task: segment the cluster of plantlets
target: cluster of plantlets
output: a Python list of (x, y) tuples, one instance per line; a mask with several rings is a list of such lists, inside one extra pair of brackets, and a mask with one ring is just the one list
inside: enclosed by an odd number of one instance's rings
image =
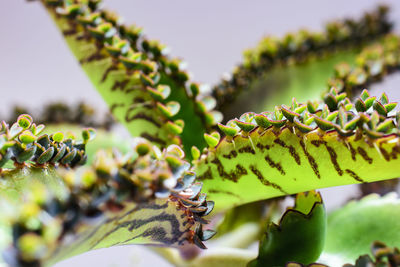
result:
[(371, 45), (364, 48), (356, 58), (356, 66), (352, 67), (347, 63), (343, 63), (336, 66), (335, 69), (334, 76), (328, 80), (328, 86), (329, 88), (333, 87), (340, 91), (345, 91), (348, 95), (352, 96), (353, 92), (364, 89), (370, 84), (381, 80), (383, 77), (400, 69), (400, 53), (398, 48), (400, 44), (400, 39), (397, 35), (389, 34), (384, 37), (380, 43)]
[[(192, 145), (204, 143), (203, 138), (195, 138), (197, 132), (203, 132), (221, 119), (219, 112), (213, 111), (215, 100), (211, 97), (203, 94), (198, 84), (189, 81), (189, 76), (177, 59), (173, 59), (164, 53), (163, 45), (143, 37), (139, 28), (120, 25), (118, 17), (99, 8), (98, 3), (82, 1), (69, 2), (65, 1), (42, 1), (49, 11), (62, 31), (70, 47), (93, 83), (105, 99), (115, 117), (125, 124), (132, 135), (144, 137), (164, 148), (167, 144), (178, 144), (182, 142), (185, 152), (189, 151)], [(184, 122), (189, 120), (191, 124), (184, 126)]]
[(222, 109), (236, 98), (242, 90), (249, 90), (252, 83), (259, 78), (278, 65), (285, 65), (298, 64), (334, 53), (344, 49), (360, 46), (389, 32), (392, 26), (387, 17), (388, 8), (384, 6), (380, 6), (373, 12), (369, 13), (365, 13), (363, 17), (358, 20), (348, 19), (341, 21), (334, 21), (325, 25), (325, 31), (313, 33), (306, 30), (302, 30), (294, 34), (290, 33), (279, 39), (268, 36), (261, 41), (256, 48), (245, 51), (244, 56), (244, 62), (235, 68), (229, 79), (223, 80), (216, 86), (213, 91), (218, 103), (218, 107)]
[(8, 161), (12, 160), (16, 166), (25, 164), (25, 162), (32, 162), (38, 166), (46, 164), (60, 164), (64, 166), (72, 167), (85, 164), (87, 158), (85, 154), (85, 145), (89, 139), (93, 137), (93, 129), (85, 129), (82, 135), (84, 139), (82, 142), (76, 142), (73, 136), (64, 139), (64, 134), (60, 132), (55, 133), (50, 136), (46, 134), (40, 135), (44, 128), (43, 124), (36, 125), (33, 121), (30, 115), (24, 114), (19, 116), (17, 122), (10, 127), (6, 122), (2, 122), (0, 130), (0, 167), (3, 167)]
[[(273, 112), (253, 113), (245, 113), (240, 118), (229, 121), (226, 125), (218, 124), (225, 137), (221, 139), (218, 132), (204, 135), (209, 147), (195, 163), (197, 173), (216, 203), (216, 209), (219, 210), (220, 205), (226, 208), (242, 203), (265, 199), (267, 195), (274, 197), (322, 187), (343, 184), (370, 182), (376, 179), (397, 178), (397, 172), (383, 174), (377, 165), (395, 169), (399, 147), (398, 113), (392, 112), (397, 103), (390, 103), (385, 93), (379, 99), (370, 96), (366, 89), (353, 103), (345, 95), (333, 89), (325, 95), (323, 101), (299, 103), (294, 100), (290, 107), (284, 105), (276, 107)], [(223, 189), (228, 187), (243, 192), (239, 197), (230, 195)], [(353, 169), (352, 162), (357, 162), (358, 170)], [(260, 187), (260, 181), (264, 186)]]
[(44, 105), (40, 112), (35, 112), (26, 106), (17, 105), (13, 107), (12, 113), (6, 121), (9, 122), (17, 121), (19, 114), (35, 114), (35, 121), (40, 124), (68, 124), (81, 125), (87, 127), (92, 127), (97, 129), (101, 128), (109, 131), (115, 122), (114, 118), (109, 114), (102, 114), (101, 118), (97, 118), (101, 116), (96, 111), (94, 107), (86, 103), (82, 102), (75, 105), (70, 105), (60, 102), (55, 102)]
[(374, 257), (374, 261), (369, 255), (364, 255), (357, 259), (355, 265), (347, 264), (346, 263), (345, 267), (352, 267), (383, 266), (381, 267), (400, 266), (400, 253), (399, 249), (387, 247), (387, 245), (378, 241), (376, 241), (372, 244), (371, 249)]
[[(13, 207), (11, 212), (3, 214), (1, 220), (12, 224), (13, 244), (6, 251), (6, 260), (9, 265), (36, 265), (73, 255), (76, 253), (104, 246), (113, 240), (113, 235), (119, 234), (119, 229), (114, 224), (119, 221), (132, 224), (132, 230), (138, 234), (138, 242), (167, 245), (180, 245), (191, 242), (205, 249), (203, 242), (213, 236), (214, 231), (203, 229), (202, 225), (209, 222), (202, 217), (207, 215), (213, 210), (213, 202), (206, 199), (206, 194), (201, 193), (202, 184), (195, 181), (195, 174), (189, 171), (190, 164), (184, 160), (184, 152), (177, 146), (170, 146), (162, 152), (145, 140), (135, 140), (135, 146), (131, 155), (108, 154), (100, 151), (91, 167), (74, 170), (69, 168), (82, 164), (85, 158), (84, 145), (95, 136), (92, 129), (83, 130), (83, 142), (77, 142), (64, 138), (60, 133), (33, 138), (39, 133), (35, 129), (43, 130), (43, 125), (36, 127), (29, 115), (21, 115), (18, 121), (10, 129), (3, 123), (7, 140), (2, 148), (6, 155), (12, 154), (9, 158), (18, 163), (16, 170), (6, 170), (2, 173), (4, 181), (7, 186), (2, 193), (5, 197), (3, 206)], [(28, 181), (17, 200), (9, 193), (16, 178)], [(45, 170), (50, 178), (60, 185), (50, 188), (42, 181), (35, 181), (30, 185), (31, 176), (46, 176)], [(150, 222), (160, 221), (158, 226), (146, 226), (144, 230), (140, 228), (148, 223), (139, 223), (147, 217), (153, 218)], [(164, 215), (158, 211), (169, 212), (168, 222), (172, 223), (172, 230), (163, 225)], [(127, 236), (126, 241), (120, 243), (136, 243), (135, 237)], [(23, 154), (14, 148), (20, 148), (20, 143), (27, 146)], [(58, 163), (66, 169), (55, 171), (53, 166)], [(24, 173), (24, 168), (30, 168), (28, 177)], [(22, 166), (25, 161), (35, 165)], [(54, 195), (53, 189), (62, 192)], [(139, 220), (136, 226), (133, 219)]]
[[(0, 151), (1, 173), (0, 208), (6, 212), (0, 218), (0, 247), (8, 264), (15, 266), (32, 266), (51, 265), (63, 259), (94, 249), (127, 244), (145, 244), (179, 248), (183, 257), (176, 250), (164, 248), (156, 250), (177, 266), (328, 266), (356, 261), (356, 265), (397, 266), (398, 250), (385, 248), (379, 242), (374, 248), (375, 262), (368, 256), (357, 257), (368, 252), (365, 246), (377, 239), (397, 247), (399, 199), (390, 195), (380, 198), (369, 196), (327, 215), (320, 194), (310, 190), (337, 185), (366, 183), (399, 177), (400, 131), (400, 113), (395, 111), (396, 103), (390, 102), (386, 94), (377, 99), (365, 89), (358, 98), (351, 100), (354, 92), (399, 68), (400, 39), (394, 35), (386, 35), (391, 29), (385, 6), (363, 16), (359, 21), (347, 20), (330, 24), (323, 34), (302, 32), (284, 37), (282, 41), (266, 38), (256, 50), (247, 53), (246, 62), (233, 73), (232, 80), (214, 88), (210, 94), (202, 90), (202, 86), (191, 81), (180, 60), (169, 58), (164, 45), (148, 39), (137, 26), (124, 26), (117, 15), (101, 8), (100, 0), (42, 0), (81, 65), (118, 120), (134, 135), (145, 139), (132, 139), (133, 146), (126, 155), (116, 152), (100, 150), (89, 167), (81, 167), (90, 156), (88, 148), (94, 136), (94, 129), (83, 129), (83, 141), (76, 141), (60, 132), (40, 135), (45, 126), (34, 124), (30, 115), (22, 114), (11, 127), (3, 123), (0, 130)], [(306, 66), (348, 50), (353, 54), (354, 62), (338, 66), (329, 82), (329, 91), (322, 94), (321, 100), (298, 101), (294, 98), (290, 105), (275, 106), (272, 111), (248, 112), (223, 124), (221, 114), (213, 109), (225, 108), (228, 94), (235, 98), (242, 91), (251, 91), (250, 84), (276, 67)], [(215, 240), (226, 247), (201, 253), (194, 247), (183, 245), (194, 244), (203, 249), (207, 247), (202, 242), (214, 236), (215, 230), (203, 230), (203, 225), (219, 220), (209, 213), (213, 210), (226, 215), (218, 227), (222, 233)], [(297, 193), (294, 208), (288, 208), (277, 224), (273, 222), (280, 212), (276, 207), (279, 200), (266, 200)], [(260, 239), (259, 255), (243, 249)], [(85, 117), (87, 109), (78, 108), (77, 117)], [(107, 146), (98, 141), (96, 151)], [(326, 87), (314, 89), (319, 95)], [(113, 134), (105, 131), (103, 138), (108, 138)], [(231, 208), (236, 216), (224, 213)], [(266, 217), (262, 213), (266, 206), (268, 210)], [(379, 227), (374, 224), (377, 217), (380, 221)], [(381, 231), (383, 225), (392, 231)], [(353, 228), (353, 221), (358, 218), (359, 222)], [(318, 260), (329, 265), (313, 263)]]

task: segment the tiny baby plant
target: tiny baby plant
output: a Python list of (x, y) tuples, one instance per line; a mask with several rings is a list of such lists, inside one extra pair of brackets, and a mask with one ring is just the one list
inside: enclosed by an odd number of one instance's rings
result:
[[(313, 266), (400, 266), (400, 199), (394, 191), (398, 180), (388, 180), (400, 177), (400, 114), (386, 93), (376, 96), (365, 88), (400, 69), (400, 37), (391, 32), (392, 24), (387, 17), (388, 7), (381, 6), (357, 19), (342, 19), (329, 23), (322, 32), (301, 31), (279, 38), (265, 37), (256, 48), (246, 51), (244, 61), (226, 78), (209, 90), (193, 81), (180, 60), (167, 55), (166, 46), (145, 36), (141, 27), (125, 25), (117, 15), (103, 8), (100, 0), (40, 0), (64, 38), (70, 49), (113, 115), (101, 121), (93, 119), (93, 109), (84, 103), (72, 108), (62, 102), (46, 106), (36, 120), (22, 107), (16, 107), (11, 118), (5, 118), (0, 125), (0, 266), (51, 266), (62, 260), (95, 249), (132, 244), (148, 245), (173, 265), (185, 267), (210, 266), (285, 266), (290, 267)], [(322, 195), (315, 189), (359, 183), (366, 196), (349, 202), (333, 212), (326, 212)], [(126, 126), (133, 139), (128, 141), (119, 139), (113, 124)], [(294, 196), (294, 206), (283, 211), (283, 200)], [(258, 251), (248, 248), (258, 242)]]

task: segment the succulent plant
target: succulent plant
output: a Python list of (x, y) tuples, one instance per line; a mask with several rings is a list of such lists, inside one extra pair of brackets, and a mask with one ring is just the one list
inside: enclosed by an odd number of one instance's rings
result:
[[(206, 86), (192, 81), (181, 60), (168, 55), (166, 46), (145, 36), (141, 27), (124, 25), (118, 15), (103, 8), (100, 0), (41, 0), (74, 55), (113, 115), (101, 121), (93, 119), (94, 110), (85, 104), (71, 107), (62, 102), (45, 106), (37, 124), (25, 108), (16, 108), (12, 118), (0, 124), (0, 246), (5, 264), (12, 266), (50, 266), (62, 260), (91, 250), (121, 245), (138, 244), (155, 246), (154, 250), (176, 266), (285, 266), (289, 267), (350, 266), (399, 266), (399, 200), (396, 194), (368, 195), (333, 212), (327, 212), (321, 194), (313, 190), (328, 187), (362, 183), (364, 192), (388, 193), (398, 184), (389, 179), (400, 177), (400, 113), (385, 93), (375, 97), (365, 88), (400, 69), (400, 38), (391, 32), (392, 24), (387, 18), (388, 7), (381, 6), (357, 19), (337, 20), (328, 24), (320, 34), (302, 30), (279, 39), (266, 36), (255, 49), (245, 51), (244, 62), (235, 68), (230, 78), (207, 90)], [(120, 138), (111, 125), (121, 123), (133, 138)], [(282, 214), (282, 200), (295, 194), (295, 204)], [(258, 253), (247, 249), (252, 243), (260, 241)], [(271, 79), (278, 79), (277, 90), (270, 90)], [(313, 81), (309, 88), (302, 82), (311, 76)], [(254, 97), (256, 90), (261, 90), (261, 98)], [(374, 187), (366, 183), (384, 181)], [(82, 140), (76, 140), (77, 132), (81, 132)]]
[(30, 108), (19, 105), (14, 106), (11, 116), (5, 121), (11, 122), (16, 121), (21, 114), (34, 114), (36, 119), (37, 123), (49, 125), (60, 124), (69, 124), (80, 125), (86, 127), (93, 127), (99, 129), (103, 129), (110, 130), (115, 122), (115, 121), (111, 114), (103, 114), (101, 119), (97, 118), (99, 116), (96, 112), (95, 108), (87, 103), (81, 102), (75, 105), (69, 105), (62, 102), (47, 103), (38, 114), (30, 110)]
[(6, 140), (2, 145), (2, 164), (6, 164), (6, 159), (14, 161), (16, 168), (3, 170), (1, 174), (3, 180), (0, 205), (11, 212), (5, 212), (0, 220), (12, 234), (12, 243), (7, 247), (5, 261), (11, 265), (51, 264), (64, 258), (93, 249), (115, 245), (131, 243), (177, 246), (187, 243), (193, 243), (205, 249), (203, 242), (211, 237), (215, 231), (203, 230), (202, 224), (208, 223), (203, 217), (212, 211), (214, 203), (206, 200), (206, 194), (201, 193), (202, 184), (195, 181), (195, 174), (189, 170), (191, 165), (183, 159), (184, 153), (179, 146), (171, 145), (162, 151), (143, 138), (134, 140), (134, 147), (130, 154), (109, 153), (99, 150), (92, 166), (75, 170), (70, 168), (83, 164), (87, 156), (84, 151), (86, 143), (94, 138), (94, 129), (84, 129), (82, 133), (83, 141), (79, 142), (64, 138), (60, 131), (51, 135), (44, 134), (38, 137), (39, 131), (29, 115), (21, 115), (16, 123), (9, 127), (3, 121), (4, 133), (2, 137)]
[(281, 65), (300, 64), (309, 61), (315, 60), (315, 58), (326, 57), (344, 50), (348, 50), (355, 47), (361, 47), (387, 33), (391, 30), (392, 26), (388, 19), (387, 14), (388, 8), (384, 6), (379, 6), (372, 12), (364, 14), (359, 20), (347, 19), (334, 21), (327, 23), (323, 32), (317, 32), (313, 33), (303, 29), (296, 33), (289, 33), (280, 39), (269, 36), (262, 39), (254, 49), (250, 49), (244, 52), (244, 62), (234, 68), (232, 75), (227, 79), (221, 81), (214, 89), (214, 94), (217, 100), (218, 107), (223, 109), (230, 102), (243, 90), (249, 90), (253, 82), (260, 78), (275, 67)]

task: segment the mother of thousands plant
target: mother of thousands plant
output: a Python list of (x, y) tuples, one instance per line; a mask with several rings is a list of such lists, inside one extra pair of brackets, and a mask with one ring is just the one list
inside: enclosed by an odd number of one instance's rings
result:
[[(83, 69), (107, 104), (116, 121), (125, 126), (134, 139), (129, 142), (116, 138), (110, 118), (98, 123), (91, 116), (92, 110), (83, 103), (75, 109), (61, 103), (48, 106), (36, 122), (21, 108), (15, 109), (14, 119), (4, 119), (0, 126), (0, 234), (1, 266), (50, 266), (63, 259), (95, 249), (128, 244), (146, 244), (176, 266), (366, 266), (400, 266), (400, 201), (395, 193), (380, 196), (375, 194), (352, 201), (332, 213), (326, 213), (321, 195), (314, 189), (349, 184), (363, 184), (363, 191), (382, 193), (395, 190), (397, 180), (386, 181), (400, 176), (400, 114), (385, 93), (377, 98), (364, 89), (400, 69), (400, 37), (391, 32), (392, 24), (387, 17), (388, 7), (381, 6), (357, 19), (344, 19), (329, 23), (322, 32), (301, 31), (279, 38), (265, 37), (255, 49), (246, 51), (243, 63), (236, 67), (231, 76), (207, 91), (204, 86), (192, 81), (179, 60), (166, 54), (166, 46), (143, 35), (141, 27), (124, 25), (117, 15), (103, 8), (99, 0), (40, 0), (41, 4), (48, 12)], [(295, 194), (295, 204), (281, 215), (283, 198)], [(259, 240), (258, 254), (247, 248)], [(213, 237), (207, 250), (204, 241)]]

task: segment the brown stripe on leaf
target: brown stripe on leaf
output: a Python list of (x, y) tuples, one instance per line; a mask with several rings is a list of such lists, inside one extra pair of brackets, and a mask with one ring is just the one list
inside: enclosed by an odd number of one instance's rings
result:
[(111, 91), (116, 91), (117, 89), (121, 89), (119, 90), (124, 91), (125, 88), (129, 81), (128, 79), (124, 79), (126, 80), (119, 81), (115, 81), (112, 87), (111, 86)]
[(102, 76), (101, 83), (105, 82), (108, 76), (111, 72), (112, 71), (118, 70), (118, 67), (114, 64), (112, 65), (106, 69)]
[(400, 148), (397, 146), (395, 146), (393, 147), (391, 152), (390, 153), (385, 149), (381, 146), (379, 148), (382, 155), (385, 159), (386, 161), (390, 161), (392, 159), (397, 159), (398, 156), (396, 155), (400, 154)]
[(343, 175), (343, 171), (338, 163), (337, 158), (337, 154), (333, 148), (328, 145), (326, 141), (320, 140), (314, 140), (310, 142), (316, 147), (320, 147), (321, 144), (325, 146), (329, 154), (331, 162), (333, 165), (338, 174), (341, 176)]
[(123, 103), (115, 103), (111, 105), (110, 110), (111, 113), (114, 113), (115, 109), (119, 107), (123, 107), (126, 105)]
[(208, 167), (207, 171), (202, 174), (203, 175), (198, 175), (197, 178), (199, 180), (213, 179), (212, 172), (210, 167)]
[(221, 162), (218, 158), (215, 158), (215, 159), (210, 162), (213, 163), (217, 166), (218, 173), (222, 178), (223, 179), (227, 179), (231, 181), (236, 182), (244, 175), (247, 175), (247, 171), (242, 165), (238, 164), (236, 166), (234, 171), (226, 172), (224, 167)]
[(262, 184), (266, 186), (270, 186), (280, 191), (284, 194), (287, 194), (278, 184), (268, 181), (256, 167), (257, 166), (251, 165), (250, 166), (249, 166), (254, 175), (255, 174)]
[(362, 147), (358, 147), (357, 149), (358, 153), (362, 156), (362, 158), (370, 164), (372, 164), (373, 160), (373, 159), (369, 157), (367, 153)]
[(75, 39), (78, 41), (91, 41), (91, 37), (92, 38), (90, 34), (90, 33), (85, 32), (81, 32), (77, 35), (76, 35)]
[[(70, 254), (73, 250), (86, 242), (96, 235), (100, 235), (103, 229), (102, 226), (113, 223), (117, 228), (119, 223), (115, 223), (118, 221), (130, 215), (139, 210), (147, 209), (150, 210), (160, 210), (165, 209), (169, 206), (167, 202), (161, 205), (160, 205), (153, 203), (138, 205), (123, 214), (119, 216), (117, 216), (107, 219), (104, 223), (97, 226), (92, 231), (79, 241), (72, 246), (70, 246), (66, 248), (62, 246), (58, 246), (54, 252), (53, 251), (53, 256), (57, 255), (61, 250), (66, 254)], [(113, 233), (115, 228), (111, 229), (113, 230), (110, 230), (108, 235), (107, 236), (103, 236), (103, 239), (109, 235)], [(101, 241), (96, 241), (96, 245), (100, 243), (102, 241), (100, 240)]]
[(400, 147), (398, 146), (394, 146), (392, 149), (391, 154), (391, 158), (393, 159), (397, 159), (397, 155), (400, 154)]
[(275, 168), (283, 175), (285, 175), (286, 174), (282, 167), (280, 163), (277, 163), (272, 160), (267, 154), (265, 157), (266, 162), (268, 163), (271, 168)]
[(72, 28), (64, 30), (62, 32), (63, 35), (67, 37), (67, 36), (71, 36), (77, 34), (77, 30), (75, 28)]
[(242, 199), (240, 195), (230, 192), (232, 191), (219, 190), (213, 189), (208, 190), (208, 191), (211, 195), (212, 193), (217, 194), (224, 194), (228, 195), (233, 196), (239, 199)]
[(145, 120), (153, 124), (157, 127), (160, 128), (161, 126), (161, 124), (155, 120), (155, 119), (150, 116), (145, 114), (146, 113), (140, 112), (136, 113), (134, 116), (130, 116), (130, 113), (134, 111), (135, 111), (135, 107), (130, 107), (127, 111), (125, 115), (125, 120), (126, 122), (130, 122), (134, 120), (140, 119)]
[(344, 171), (357, 181), (360, 182), (365, 183), (365, 181), (358, 176), (355, 172), (349, 169), (347, 169)]
[(238, 156), (238, 152), (237, 154), (236, 150), (232, 150), (229, 154), (222, 155), (223, 157), (229, 159), (236, 158)]
[(288, 149), (290, 154), (295, 160), (298, 165), (301, 165), (300, 157), (295, 148), (291, 145), (286, 145), (286, 143), (278, 138), (274, 140), (274, 144), (275, 143), (279, 145), (284, 148), (286, 148)]
[(379, 147), (381, 153), (383, 157), (384, 157), (386, 161), (390, 161), (391, 157), (390, 159), (390, 155), (383, 147)]
[(102, 53), (100, 52), (102, 51), (97, 51), (95, 52), (91, 55), (87, 57), (80, 60), (79, 59), (80, 64), (91, 63), (89, 62), (97, 61), (107, 58), (107, 56)]
[(344, 141), (343, 143), (346, 147), (347, 148), (350, 150), (351, 156), (354, 162), (356, 159), (356, 153), (357, 153), (355, 149), (353, 147), (350, 142), (345, 143)]
[[(169, 214), (165, 212), (160, 213), (162, 214), (157, 215), (144, 219), (138, 219), (123, 221), (116, 221), (117, 224), (115, 228), (107, 232), (91, 246), (92, 250), (106, 238), (115, 232), (122, 228), (124, 228), (131, 232), (132, 232), (150, 223), (159, 222), (158, 227), (164, 222), (168, 222), (170, 226), (168, 232), (171, 232), (171, 237), (169, 238), (165, 235), (167, 231), (164, 232), (165, 234), (159, 231), (157, 232), (153, 232), (154, 235), (146, 235), (146, 238), (150, 236), (153, 241), (160, 242), (164, 244), (169, 245), (176, 243), (179, 239), (186, 231), (180, 231), (180, 223), (175, 214)], [(133, 240), (138, 237), (144, 235), (142, 234), (149, 230), (147, 227), (143, 233), (125, 240), (112, 245), (122, 244)]]
[(305, 144), (303, 140), (300, 140), (300, 144), (302, 148), (304, 153), (308, 160), (315, 174), (319, 179), (321, 178), (320, 173), (318, 167), (318, 165), (314, 158), (306, 149), (306, 148)]
[(250, 146), (247, 146), (243, 147), (238, 150), (239, 153), (248, 153), (255, 154), (255, 152), (253, 148), (249, 145)]
[(140, 136), (152, 142), (157, 143), (163, 146), (167, 145), (166, 144), (166, 142), (160, 138), (159, 138), (156, 136), (152, 135), (148, 133), (141, 133), (141, 135)]
[(260, 143), (257, 143), (256, 147), (260, 149), (262, 151), (266, 150), (265, 149), (269, 150), (271, 148), (270, 145), (264, 145)]

